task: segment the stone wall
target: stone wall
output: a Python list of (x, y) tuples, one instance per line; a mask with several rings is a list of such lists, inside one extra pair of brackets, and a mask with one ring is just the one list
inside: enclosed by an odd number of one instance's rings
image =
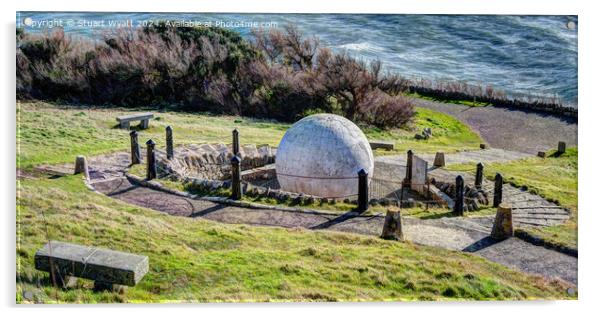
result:
[[(489, 197), (487, 192), (465, 184), (464, 199), (464, 207), (466, 211), (475, 211), (483, 207), (487, 207), (489, 204)], [(455, 194), (456, 187), (455, 183), (450, 183), (441, 181), (437, 181), (432, 178), (431, 183), (447, 195), (452, 199), (455, 199), (456, 193)]]
[[(165, 153), (158, 151), (157, 156), (157, 163), (160, 176), (170, 176), (181, 179), (192, 178), (210, 180), (228, 180), (231, 175), (231, 165), (230, 160), (233, 156), (231, 146), (223, 144), (197, 144), (176, 147), (174, 150), (174, 155), (173, 159), (169, 160)], [(274, 163), (275, 159), (276, 149), (266, 145), (254, 146), (256, 145), (245, 145), (240, 148), (240, 153), (242, 161), (241, 166), (242, 170), (247, 170), (260, 167)]]

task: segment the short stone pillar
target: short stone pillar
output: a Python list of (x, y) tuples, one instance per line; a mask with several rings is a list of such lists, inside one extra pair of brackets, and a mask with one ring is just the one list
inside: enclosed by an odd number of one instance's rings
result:
[(512, 210), (510, 205), (506, 203), (501, 203), (498, 207), (491, 234), (491, 237), (496, 240), (503, 240), (513, 236)]
[(562, 141), (561, 140), (558, 144), (557, 154), (560, 155), (566, 152), (566, 143)]
[(455, 195), (454, 212), (456, 215), (463, 216), (464, 214), (464, 193), (465, 189), (464, 186), (464, 181), (463, 176), (459, 175), (456, 177), (455, 184)]
[(86, 179), (89, 179), (89, 172), (86, 158), (84, 156), (80, 155), (76, 157), (74, 174), (79, 174), (83, 173)]
[(135, 130), (130, 132), (131, 152), (131, 163), (132, 165), (136, 164), (140, 164), (141, 160), (139, 143), (138, 142), (138, 134)]
[(497, 207), (502, 203), (503, 187), (503, 178), (501, 174), (500, 173), (496, 173), (495, 177), (494, 192), (493, 207)]
[(483, 176), (484, 165), (480, 162), (476, 165), (475, 187), (476, 189), (480, 189), (482, 188)]
[(387, 211), (384, 222), (383, 229), (381, 234), (381, 238), (388, 240), (392, 240), (403, 241), (404, 239), (402, 227), (401, 215), (400, 211), (387, 209)]
[(412, 172), (413, 154), (412, 150), (408, 150), (407, 153), (406, 170), (406, 174), (403, 182), (406, 186), (410, 187), (411, 186)]
[(434, 163), (432, 164), (436, 167), (444, 167), (445, 165), (445, 156), (443, 152), (437, 152), (435, 156)]
[(231, 199), (238, 200), (242, 199), (242, 191), (241, 168), (241, 158), (235, 155), (231, 159), (231, 174), (232, 188)]
[(167, 126), (166, 129), (166, 149), (167, 159), (172, 159), (174, 155), (173, 150), (173, 133), (172, 128), (171, 126)]
[(358, 170), (358, 197), (357, 201), (358, 201), (357, 207), (360, 212), (366, 211), (368, 209), (369, 201), (368, 175), (368, 173), (363, 169)]
[(237, 129), (234, 129), (232, 132), (232, 151), (234, 156), (240, 156), (240, 148), (239, 137), (239, 133)]
[(147, 179), (150, 180), (155, 179), (157, 176), (156, 160), (155, 151), (155, 142), (151, 139), (150, 139), (146, 142), (147, 148)]

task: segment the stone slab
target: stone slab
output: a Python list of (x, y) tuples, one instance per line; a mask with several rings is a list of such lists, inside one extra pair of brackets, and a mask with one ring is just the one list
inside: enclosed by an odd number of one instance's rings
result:
[(72, 276), (79, 277), (101, 282), (133, 286), (137, 284), (148, 271), (149, 267), (148, 257), (134, 254), (87, 246), (56, 241), (51, 241), (35, 253), (35, 266), (37, 270), (50, 272), (50, 258), (52, 258), (52, 263), (56, 271), (65, 276)]
[(149, 112), (145, 112), (143, 113), (139, 113), (127, 115), (119, 116), (115, 119), (119, 122), (125, 122), (141, 120), (148, 120), (153, 118), (153, 113)]
[(425, 186), (427, 182), (427, 171), (428, 165), (427, 161), (415, 155), (413, 157), (412, 169), (411, 188), (415, 191), (421, 194), (425, 194)]
[(393, 142), (385, 141), (369, 141), (369, 142), (371, 149), (375, 150), (378, 149), (393, 150), (394, 148), (394, 144)]

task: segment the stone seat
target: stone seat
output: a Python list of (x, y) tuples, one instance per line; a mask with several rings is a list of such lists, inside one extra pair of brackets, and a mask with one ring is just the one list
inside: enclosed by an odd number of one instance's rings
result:
[(51, 272), (51, 265), (54, 269), (54, 279), (63, 286), (67, 286), (77, 277), (93, 280), (95, 284), (95, 289), (114, 289), (119, 286), (135, 286), (149, 270), (149, 257), (134, 254), (57, 241), (51, 241), (35, 253), (35, 269), (42, 271)]
[(379, 141), (369, 141), (370, 146), (372, 150), (380, 149), (381, 148), (389, 151), (394, 149), (394, 143), (392, 142), (387, 141), (383, 141), (377, 140)]
[(149, 120), (153, 118), (154, 117), (153, 113), (147, 112), (144, 113), (139, 113), (120, 116), (115, 119), (120, 123), (120, 128), (125, 129), (129, 129), (130, 127), (130, 122), (135, 121), (139, 121), (142, 123), (140, 124), (142, 129), (147, 129), (149, 126)]

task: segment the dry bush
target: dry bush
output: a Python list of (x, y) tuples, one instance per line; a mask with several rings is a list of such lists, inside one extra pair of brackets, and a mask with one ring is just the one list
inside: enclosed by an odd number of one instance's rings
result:
[(395, 96), (391, 96), (379, 90), (374, 90), (367, 95), (360, 107), (360, 111), (361, 121), (380, 128), (387, 128), (395, 126), (401, 126), (410, 122), (415, 113), (414, 107), (412, 103), (408, 98), (401, 95)]
[(367, 64), (344, 54), (334, 54), (327, 49), (320, 48), (318, 38), (305, 38), (297, 28), (289, 25), (282, 30), (253, 30), (254, 42), (243, 40), (237, 33), (218, 28), (175, 28), (160, 24), (155, 26), (141, 29), (119, 29), (105, 35), (103, 41), (97, 43), (81, 38), (70, 38), (60, 30), (51, 33), (36, 35), (17, 33), (17, 93), (19, 97), (58, 100), (101, 105), (136, 106), (170, 106), (176, 109), (182, 109), (271, 118), (283, 121), (296, 121), (308, 113), (321, 112), (339, 113), (354, 121), (372, 124), (382, 127), (396, 127), (408, 121), (414, 113), (408, 100), (391, 96), (399, 94), (399, 77), (382, 75), (380, 61)]

